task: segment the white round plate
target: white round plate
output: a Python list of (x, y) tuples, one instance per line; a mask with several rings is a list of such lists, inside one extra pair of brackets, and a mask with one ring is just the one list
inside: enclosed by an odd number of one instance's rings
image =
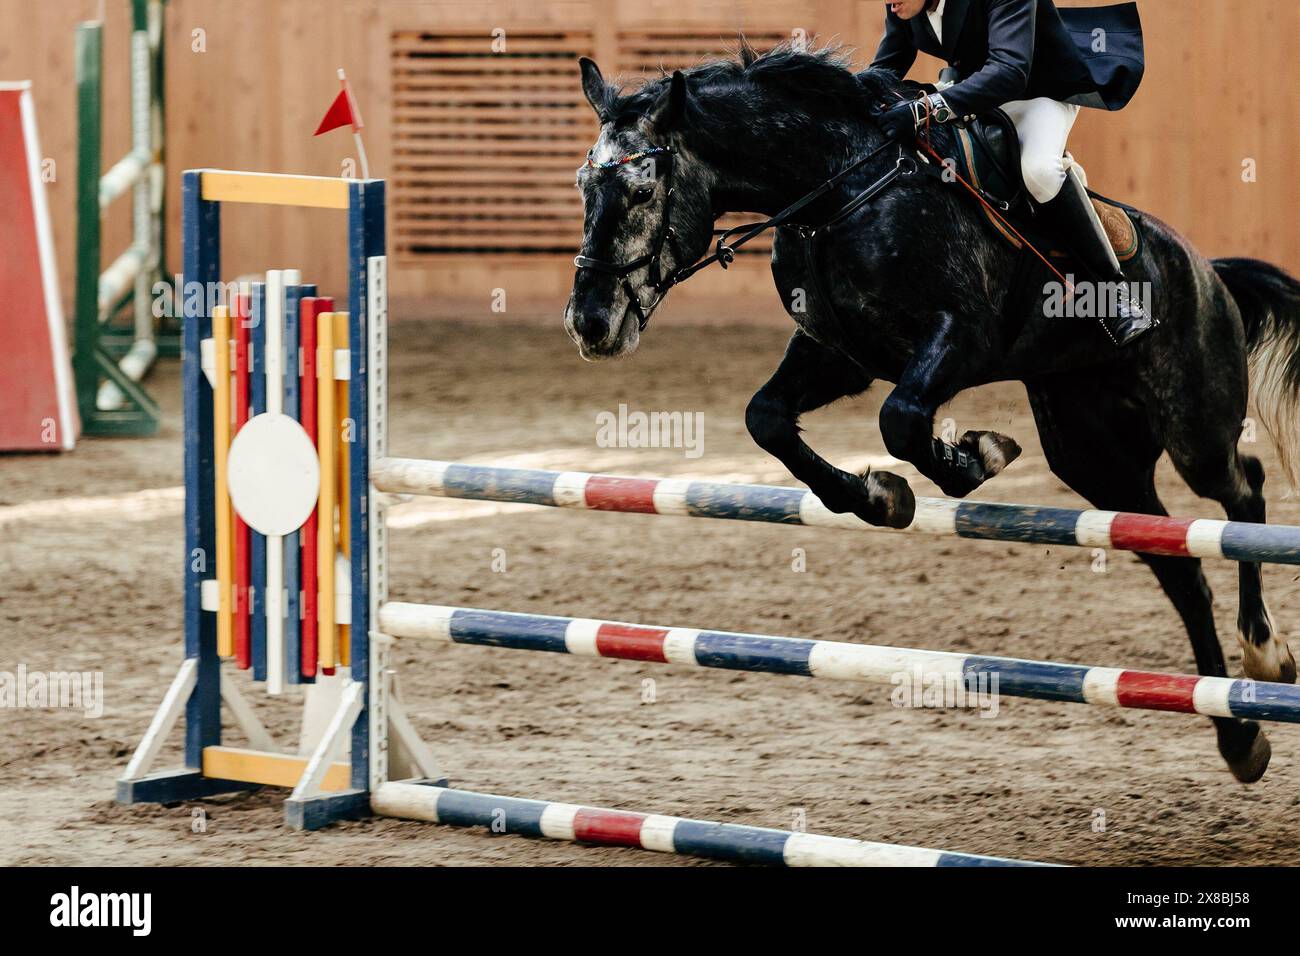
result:
[(264, 413), (254, 417), (239, 430), (231, 444), (227, 462), (227, 480), (230, 497), (237, 513), (251, 528), (264, 535), (286, 535), (300, 528), (310, 515), (318, 500), (320, 484), (320, 467), (316, 448), (301, 424), (291, 417), (281, 414)]

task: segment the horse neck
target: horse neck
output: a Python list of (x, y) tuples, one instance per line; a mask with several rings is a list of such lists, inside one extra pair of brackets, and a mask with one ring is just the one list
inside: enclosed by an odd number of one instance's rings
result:
[(883, 137), (865, 122), (853, 117), (827, 124), (782, 105), (745, 103), (742, 108), (722, 97), (704, 109), (694, 135), (687, 134), (686, 147), (710, 170), (710, 196), (714, 213), (743, 212), (772, 216), (823, 183), (858, 156), (873, 148)]

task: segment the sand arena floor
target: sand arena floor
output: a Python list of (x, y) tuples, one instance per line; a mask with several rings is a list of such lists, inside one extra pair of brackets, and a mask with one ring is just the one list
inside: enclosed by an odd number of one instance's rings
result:
[[(1223, 768), (1205, 718), (1004, 699), (994, 720), (969, 712), (892, 708), (888, 688), (467, 647), (403, 645), (396, 655), (412, 716), (456, 785), (482, 791), (787, 828), (802, 822), (813, 832), (1074, 864), (1300, 864), (1295, 812), (1300, 782), (1300, 728), (1272, 725), (1273, 763), (1260, 784), (1241, 786)], [(182, 544), (179, 373), (171, 362), (153, 380), (167, 417), (156, 439), (87, 441), (70, 456), (0, 456), (0, 670), (103, 670), (106, 707), (98, 720), (65, 710), (0, 712), (0, 864), (160, 864), (689, 865), (699, 862), (626, 850), (584, 848), (390, 820), (366, 820), (307, 835), (283, 827), (280, 790), (167, 806), (116, 807), (113, 785), (180, 661)], [(428, 500), (392, 512), (393, 598), (1185, 672), (1193, 662), (1181, 625), (1150, 574), (1132, 555), (1112, 551), (1101, 574), (1084, 550), (643, 516), (584, 513)], [(745, 402), (776, 364), (786, 336), (775, 330), (658, 327), (630, 362), (583, 365), (559, 328), (407, 324), (392, 330), (391, 448), (394, 455), (633, 474), (692, 475), (791, 485), (784, 468), (753, 446), (742, 425)], [(1047, 471), (1021, 385), (1000, 385), (963, 395), (941, 414), (964, 428), (995, 428), (1019, 439), (1025, 454), (977, 498), (1079, 507), (1083, 503)], [(626, 402), (630, 409), (703, 412), (704, 454), (692, 460), (679, 449), (598, 448), (595, 416)], [(808, 417), (808, 440), (836, 463), (858, 467), (887, 460), (875, 421), (884, 388)], [(1236, 567), (1222, 562), (1206, 565), (1233, 674), (1241, 673), (1235, 646)], [(1300, 616), (1295, 569), (1273, 566), (1264, 575), (1269, 600), (1284, 634)], [(251, 693), (271, 731), (294, 742), (299, 700)], [(1220, 518), (1218, 505), (1196, 499), (1162, 463), (1161, 486), (1170, 512)], [(1270, 447), (1254, 445), (1274, 476), (1270, 520), (1300, 524), (1300, 505), (1282, 498)], [(897, 466), (921, 495), (938, 493), (908, 465)], [(192, 833), (191, 812), (202, 808), (207, 832)], [(494, 549), (504, 549), (507, 571), (492, 571)], [(793, 571), (794, 548), (806, 554), (806, 571)], [(158, 766), (176, 761), (179, 733)]]

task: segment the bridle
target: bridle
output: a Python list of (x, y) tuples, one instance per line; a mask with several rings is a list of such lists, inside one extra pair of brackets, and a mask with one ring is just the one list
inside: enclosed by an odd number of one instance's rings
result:
[[(579, 270), (588, 269), (612, 276), (619, 280), (643, 332), (653, 311), (672, 287), (715, 262), (725, 270), (735, 258), (736, 250), (769, 229), (790, 225), (797, 214), (835, 188), (846, 178), (894, 144), (887, 141), (842, 169), (819, 186), (773, 216), (761, 222), (745, 224), (724, 230), (714, 229), (715, 248), (712, 253), (688, 265), (681, 265), (664, 274), (661, 264), (664, 247), (670, 246), (675, 264), (683, 260), (670, 219), (675, 192), (672, 182), (677, 157), (671, 146), (656, 146), (612, 161), (597, 163), (589, 156), (583, 169), (608, 169), (656, 155), (667, 155), (668, 165), (663, 177), (666, 193), (660, 229), (648, 252), (632, 260), (620, 263), (596, 259), (582, 254), (575, 256), (574, 265)], [(799, 226), (800, 231), (810, 236), (829, 225), (840, 221), (867, 203), (900, 176), (912, 174), (916, 167), (915, 161), (900, 148), (898, 160), (890, 170), (843, 206), (826, 222), (815, 228)], [(655, 295), (649, 304), (643, 304), (629, 277), (644, 266), (649, 268), (648, 278)], [(744, 233), (731, 241), (735, 233)]]
[[(678, 281), (677, 270), (665, 276), (661, 268), (661, 257), (665, 245), (670, 245), (675, 263), (682, 259), (676, 240), (676, 233), (671, 224), (671, 213), (674, 195), (672, 180), (675, 164), (675, 154), (670, 146), (646, 149), (609, 162), (597, 163), (589, 156), (583, 168), (592, 169), (607, 169), (638, 161), (651, 156), (662, 155), (667, 156), (667, 169), (663, 177), (666, 190), (661, 227), (657, 236), (647, 253), (630, 261), (617, 263), (597, 259), (579, 254), (573, 259), (576, 269), (591, 269), (617, 278), (621, 283), (639, 323), (640, 330), (644, 331), (651, 315), (669, 289)], [(648, 265), (649, 281), (655, 292), (653, 302), (644, 306), (630, 280), (631, 274)]]

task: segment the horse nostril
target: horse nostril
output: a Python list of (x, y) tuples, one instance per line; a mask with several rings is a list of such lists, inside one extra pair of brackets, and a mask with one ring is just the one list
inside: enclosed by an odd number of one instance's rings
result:
[(590, 341), (602, 341), (608, 332), (608, 321), (600, 313), (586, 312), (579, 312), (574, 317), (573, 325), (578, 334), (584, 339)]

